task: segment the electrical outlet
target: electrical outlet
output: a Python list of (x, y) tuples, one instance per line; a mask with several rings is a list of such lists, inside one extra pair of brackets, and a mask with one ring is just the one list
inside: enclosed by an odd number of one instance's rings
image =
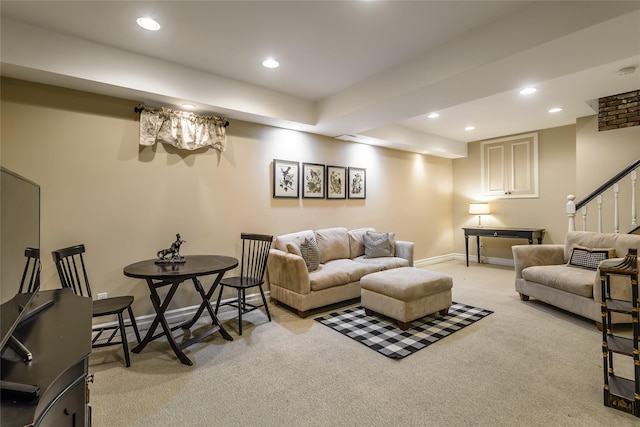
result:
[(107, 293), (105, 292), (103, 293), (99, 293), (98, 292), (97, 297), (100, 301), (100, 299), (106, 299), (107, 297)]

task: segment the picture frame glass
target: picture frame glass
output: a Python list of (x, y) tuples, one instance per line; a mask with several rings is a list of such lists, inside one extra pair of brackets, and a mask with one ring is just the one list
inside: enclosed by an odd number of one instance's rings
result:
[(362, 168), (356, 168), (350, 167), (348, 174), (348, 197), (351, 199), (366, 199), (366, 169)]
[(299, 163), (292, 161), (274, 159), (273, 164), (273, 198), (299, 198)]
[(327, 166), (326, 176), (327, 186), (327, 199), (346, 199), (346, 167), (334, 166)]
[(302, 188), (302, 198), (325, 198), (325, 165), (312, 163), (303, 163), (302, 170), (303, 181)]

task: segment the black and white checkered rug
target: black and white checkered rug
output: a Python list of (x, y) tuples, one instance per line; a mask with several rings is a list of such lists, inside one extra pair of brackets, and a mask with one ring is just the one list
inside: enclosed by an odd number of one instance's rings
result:
[(494, 312), (480, 308), (453, 302), (446, 317), (436, 313), (411, 322), (411, 326), (406, 332), (398, 328), (395, 320), (378, 314), (367, 316), (361, 306), (331, 313), (315, 319), (321, 323), (347, 336), (388, 357), (399, 359), (414, 353), (432, 344), (445, 337), (470, 325)]

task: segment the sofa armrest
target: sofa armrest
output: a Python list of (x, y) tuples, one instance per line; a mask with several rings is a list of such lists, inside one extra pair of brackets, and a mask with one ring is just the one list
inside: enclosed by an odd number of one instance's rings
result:
[(271, 249), (269, 255), (267, 263), (267, 270), (269, 283), (299, 294), (310, 294), (310, 283), (308, 270), (303, 258), (299, 256), (276, 249)]
[(554, 265), (564, 264), (564, 245), (558, 244), (544, 244), (540, 245), (516, 245), (512, 246), (512, 250), (514, 261), (516, 275), (516, 279), (522, 278), (522, 270), (531, 266)]
[(397, 240), (395, 243), (395, 256), (403, 258), (409, 261), (409, 265), (413, 267), (414, 253), (414, 242), (412, 242)]

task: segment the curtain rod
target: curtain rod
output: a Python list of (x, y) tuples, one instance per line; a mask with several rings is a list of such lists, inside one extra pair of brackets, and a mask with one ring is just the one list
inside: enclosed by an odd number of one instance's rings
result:
[[(135, 107), (134, 106), (134, 111), (139, 114), (148, 107), (144, 106), (145, 105), (139, 105)], [(225, 120), (224, 126), (225, 128), (229, 126), (229, 124), (230, 124), (228, 120)]]

